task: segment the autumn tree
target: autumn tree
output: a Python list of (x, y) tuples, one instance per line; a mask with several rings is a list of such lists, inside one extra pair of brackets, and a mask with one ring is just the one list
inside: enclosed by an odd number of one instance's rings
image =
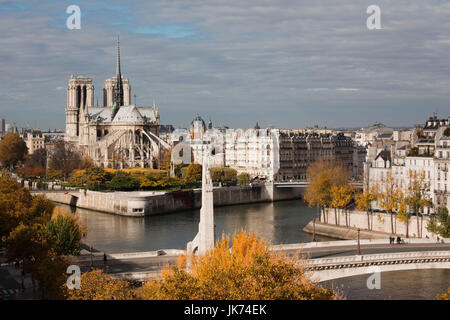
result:
[(5, 169), (0, 176), (0, 239), (4, 236), (8, 236), (11, 231), (21, 223), (30, 224), (37, 222), (47, 221), (51, 216), (54, 206), (52, 202), (41, 195), (33, 196), (30, 194), (29, 190), (23, 187), (14, 179), (9, 177), (9, 176)]
[(392, 176), (391, 172), (388, 173), (385, 179), (383, 179), (381, 188), (379, 192), (379, 198), (380, 204), (383, 209), (390, 214), (391, 222), (391, 233), (395, 234), (394, 229), (394, 225), (393, 218), (394, 212), (398, 210), (399, 202), (400, 190), (396, 182)]
[(160, 169), (164, 170), (169, 171), (171, 167), (171, 151), (166, 151), (168, 152), (165, 152), (162, 160), (160, 165)]
[(437, 295), (437, 299), (440, 300), (450, 300), (450, 287), (448, 287), (447, 292), (448, 293), (442, 293), (444, 294)]
[(282, 254), (271, 251), (267, 242), (252, 233), (240, 232), (233, 237), (231, 250), (230, 246), (230, 239), (226, 237), (216, 243), (214, 248), (202, 256), (190, 256), (190, 266), (187, 270), (187, 256), (181, 256), (175, 266), (166, 267), (162, 272), (162, 281), (149, 281), (139, 290), (138, 297), (142, 299), (175, 300), (269, 300), (337, 299), (337, 297), (333, 291), (318, 287), (316, 282), (311, 281), (305, 274), (304, 263), (298, 263), (294, 259)]
[(331, 190), (332, 186), (344, 186), (348, 184), (349, 177), (349, 173), (343, 166), (328, 160), (320, 159), (309, 166), (307, 170), (307, 179), (309, 183), (304, 198), (310, 207), (315, 206), (318, 208), (319, 216), (320, 217), (321, 210), (326, 207), (330, 207), (332, 204), (332, 195)]
[(16, 133), (7, 133), (1, 141), (0, 139), (0, 162), (4, 167), (14, 169), (19, 162), (23, 162), (28, 152), (28, 149), (23, 139)]
[[(425, 179), (425, 172), (416, 172), (410, 169), (409, 174), (409, 181), (406, 194), (406, 201), (409, 208), (413, 210), (416, 215), (417, 229), (417, 236), (421, 238), (421, 230), (419, 220), (419, 215), (423, 210), (425, 206), (431, 206), (431, 201), (427, 193), (430, 187), (429, 183)], [(407, 218), (409, 220), (409, 214)]]
[(91, 167), (95, 167), (95, 164), (92, 158), (86, 155), (83, 155), (81, 159), (79, 167), (81, 168), (79, 169), (86, 169)]
[(368, 230), (371, 230), (372, 228), (370, 221), (370, 216), (372, 212), (372, 203), (377, 200), (377, 194), (375, 189), (373, 188), (369, 188), (371, 189), (367, 189), (360, 193), (357, 193), (355, 196), (356, 205), (357, 209), (366, 212), (367, 216)]
[(80, 289), (68, 290), (68, 300), (131, 300), (135, 298), (134, 290), (127, 281), (120, 279), (115, 279), (109, 275), (103, 273), (102, 270), (95, 270), (81, 274)]
[[(330, 190), (331, 195), (331, 199), (330, 206), (334, 208), (335, 208), (335, 218), (337, 219), (336, 213), (336, 209), (339, 208), (340, 210), (344, 209), (347, 205), (349, 205), (351, 201), (353, 198), (354, 193), (354, 189), (353, 185), (348, 184), (340, 185), (332, 184)], [(347, 211), (346, 213), (346, 226), (348, 226), (349, 225), (347, 215)], [(336, 219), (336, 223), (337, 225), (337, 221)]]
[(189, 164), (186, 170), (186, 174), (185, 178), (186, 182), (190, 183), (194, 183), (201, 182), (202, 180), (202, 167), (200, 164), (194, 163), (190, 163), (192, 164)]
[(46, 173), (47, 155), (47, 151), (43, 148), (35, 150), (32, 154), (28, 156), (24, 164), (23, 168), (18, 168), (16, 172), (24, 176), (38, 177), (44, 177)]
[(67, 180), (72, 171), (80, 168), (81, 162), (81, 156), (74, 148), (71, 144), (64, 141), (59, 141), (55, 143), (55, 144), (50, 155), (49, 168), (53, 170), (62, 172), (64, 180)]
[(102, 168), (95, 166), (91, 166), (86, 169), (82, 170), (74, 170), (70, 178), (69, 177), (69, 182), (76, 185), (84, 186), (88, 189), (92, 190), (96, 190), (100, 189), (104, 186), (107, 181), (111, 179), (111, 175)]
[(397, 217), (399, 221), (404, 222), (405, 222), (406, 226), (406, 238), (409, 238), (409, 216), (408, 203), (408, 199), (405, 195), (401, 189), (400, 190), (399, 188), (397, 198), (398, 196), (397, 213)]
[(66, 257), (60, 256), (55, 252), (54, 248), (56, 244), (55, 240), (45, 227), (44, 225), (37, 223), (30, 225), (25, 225), (22, 223), (10, 233), (8, 237), (4, 237), (3, 243), (6, 249), (6, 255), (7, 261), (22, 260), (25, 272), (31, 274), (33, 278), (37, 280), (40, 289), (46, 294), (48, 298), (54, 298), (59, 299), (64, 297), (62, 286), (66, 280), (65, 272), (69, 263)]

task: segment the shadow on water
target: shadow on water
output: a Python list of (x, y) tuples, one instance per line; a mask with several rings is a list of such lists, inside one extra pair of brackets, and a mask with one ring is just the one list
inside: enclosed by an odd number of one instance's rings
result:
[[(83, 209), (70, 210), (76, 214), (89, 231), (84, 242), (100, 250), (112, 253), (146, 251), (162, 249), (185, 249), (186, 243), (194, 238), (198, 230), (199, 210), (194, 210), (140, 218), (125, 217)], [(316, 215), (316, 209), (307, 207), (301, 200), (292, 200), (273, 203), (262, 203), (215, 208), (216, 239), (225, 234), (230, 235), (243, 229), (255, 232), (275, 244), (298, 243), (311, 241), (311, 235), (302, 231), (303, 227)], [(330, 238), (322, 237), (318, 240), (333, 240)], [(61, 205), (63, 207), (70, 208), (69, 206)]]

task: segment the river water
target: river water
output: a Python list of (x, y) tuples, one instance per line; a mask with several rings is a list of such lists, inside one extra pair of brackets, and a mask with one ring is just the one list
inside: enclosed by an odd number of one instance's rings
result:
[[(198, 230), (199, 210), (195, 210), (155, 216), (150, 216), (143, 218), (125, 217), (77, 208), (74, 212), (86, 227), (88, 231), (85, 243), (92, 246), (98, 250), (111, 253), (147, 251), (162, 249), (185, 249), (186, 243), (194, 238)], [(281, 244), (307, 242), (311, 242), (311, 234), (304, 233), (302, 229), (317, 213), (316, 208), (309, 208), (300, 200), (243, 205), (215, 208), (214, 217), (216, 228), (216, 238), (224, 234), (230, 235), (241, 230), (251, 230), (268, 240), (273, 244)], [(323, 286), (337, 288), (346, 299), (435, 299), (437, 293), (445, 292), (450, 283), (450, 270), (413, 270), (405, 271), (386, 272), (381, 274), (381, 289), (368, 290), (366, 283), (369, 275), (350, 277), (322, 283)], [(336, 240), (320, 236), (319, 241)], [(61, 205), (69, 210), (68, 206)]]

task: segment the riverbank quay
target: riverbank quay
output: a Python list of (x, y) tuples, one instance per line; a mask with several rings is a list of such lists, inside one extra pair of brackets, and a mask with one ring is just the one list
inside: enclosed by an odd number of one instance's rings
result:
[[(337, 210), (325, 208), (318, 218), (314, 221), (310, 221), (302, 230), (307, 233), (330, 237), (345, 240), (358, 238), (358, 228), (360, 239), (386, 239), (394, 235), (402, 238), (412, 239), (416, 238), (425, 239), (436, 242), (438, 235), (426, 230), (430, 219), (428, 216), (410, 216), (408, 223), (401, 221), (394, 215), (392, 216), (388, 213), (377, 212), (368, 214), (357, 210)], [(439, 237), (440, 240), (450, 242), (450, 239)]]
[[(65, 204), (74, 207), (115, 214), (124, 216), (139, 217), (196, 209), (201, 208), (201, 189), (193, 189), (168, 192), (148, 191), (114, 192), (102, 192), (87, 190), (83, 190), (54, 192), (35, 192), (32, 194), (43, 194), (49, 199), (55, 202)], [(277, 188), (271, 183), (247, 186), (217, 187), (213, 189), (214, 203), (214, 207), (277, 201), (282, 200), (301, 199), (305, 188)]]

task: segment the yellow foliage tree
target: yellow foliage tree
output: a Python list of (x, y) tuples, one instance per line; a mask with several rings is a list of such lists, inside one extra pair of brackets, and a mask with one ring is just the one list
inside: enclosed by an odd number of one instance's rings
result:
[(447, 292), (437, 296), (437, 299), (440, 300), (450, 300), (450, 287), (448, 287)]
[(419, 220), (419, 213), (427, 206), (431, 206), (432, 204), (427, 192), (430, 188), (430, 184), (425, 180), (425, 171), (417, 172), (410, 169), (408, 174), (409, 180), (406, 197), (406, 201), (409, 207), (413, 210), (416, 215), (417, 227), (417, 236), (421, 238), (421, 230)]
[(365, 211), (367, 215), (368, 229), (368, 231), (372, 229), (370, 221), (370, 215), (372, 208), (372, 202), (377, 200), (377, 194), (375, 189), (371, 188), (364, 191), (360, 193), (357, 193), (355, 196), (356, 205), (358, 210)]
[[(349, 172), (342, 166), (331, 161), (321, 159), (311, 164), (307, 170), (307, 179), (309, 183), (304, 198), (310, 207), (315, 206), (318, 208), (319, 214), (324, 207), (332, 207), (336, 208), (339, 207), (338, 202), (340, 203), (341, 199), (338, 195), (340, 195), (339, 188), (348, 184), (349, 176)], [(332, 186), (335, 193), (335, 199), (332, 194)]]
[(387, 176), (382, 182), (382, 186), (379, 192), (379, 198), (381, 207), (387, 212), (390, 213), (391, 223), (391, 233), (395, 234), (394, 228), (393, 213), (398, 210), (401, 195), (401, 191), (391, 173), (392, 172), (388, 172)]
[(205, 255), (191, 257), (190, 267), (187, 268), (187, 256), (180, 257), (176, 266), (166, 267), (162, 272), (162, 281), (148, 281), (138, 292), (138, 297), (142, 299), (173, 300), (207, 300), (211, 299), (228, 300), (267, 300), (338, 299), (337, 295), (333, 291), (319, 287), (305, 275), (303, 264), (295, 262), (292, 258), (270, 251), (268, 243), (253, 233), (240, 232), (233, 237), (231, 250), (229, 238), (223, 236), (221, 241), (217, 242), (214, 249), (209, 251)]
[(135, 292), (127, 281), (120, 279), (116, 279), (102, 272), (102, 270), (95, 270), (81, 274), (80, 289), (76, 289), (68, 290), (68, 300), (131, 300), (135, 298)]
[[(331, 201), (330, 205), (335, 209), (335, 217), (336, 215), (336, 209), (338, 208), (342, 210), (343, 209), (348, 205), (353, 197), (354, 192), (354, 188), (353, 185), (347, 184), (345, 185), (332, 185), (330, 189), (331, 195)], [(348, 227), (348, 222), (347, 215), (346, 216), (346, 224)], [(337, 220), (336, 223), (337, 225)]]

